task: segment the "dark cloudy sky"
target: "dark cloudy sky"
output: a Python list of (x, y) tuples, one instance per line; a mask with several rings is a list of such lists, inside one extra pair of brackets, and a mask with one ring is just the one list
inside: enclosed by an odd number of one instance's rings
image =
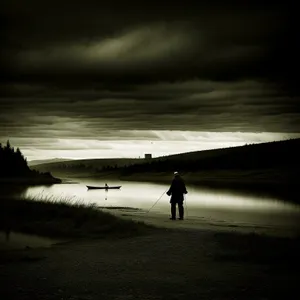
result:
[(265, 4), (261, 1), (225, 1), (209, 1), (205, 4), (199, 1), (111, 1), (1, 0), (1, 61), (0, 142), (9, 138), (13, 144), (20, 147), (29, 159), (52, 157), (97, 157), (138, 156), (150, 151), (155, 155), (236, 145), (300, 136), (299, 69), (298, 15), (296, 7), (290, 1), (282, 1)]

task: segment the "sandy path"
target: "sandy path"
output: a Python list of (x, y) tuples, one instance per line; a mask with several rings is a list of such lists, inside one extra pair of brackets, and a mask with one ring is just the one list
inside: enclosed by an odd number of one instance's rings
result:
[(265, 234), (263, 235), (282, 237), (291, 237), (300, 236), (300, 226), (296, 229), (282, 226), (255, 224), (256, 223), (237, 222), (231, 221), (230, 223), (223, 220), (204, 217), (187, 216), (183, 222), (178, 220), (174, 221), (169, 221), (169, 215), (164, 213), (148, 213), (142, 210), (128, 209), (105, 209), (103, 210), (123, 218), (142, 222), (162, 228), (179, 229), (188, 229), (217, 232), (223, 232), (250, 233)]
[(238, 254), (247, 249), (236, 249), (235, 255), (229, 255), (233, 249), (232, 240), (222, 234), (216, 234), (211, 231), (191, 230), (170, 231), (166, 229), (146, 236), (115, 240), (97, 240), (73, 243), (52, 247), (54, 248), (27, 250), (34, 256), (41, 259), (35, 261), (4, 264), (1, 268), (0, 278), (2, 285), (1, 295), (5, 295), (3, 299), (16, 299), (29, 300), (40, 299), (134, 299), (294, 299), (291, 295), (297, 291), (298, 279), (297, 273), (283, 263), (277, 264), (241, 259)]

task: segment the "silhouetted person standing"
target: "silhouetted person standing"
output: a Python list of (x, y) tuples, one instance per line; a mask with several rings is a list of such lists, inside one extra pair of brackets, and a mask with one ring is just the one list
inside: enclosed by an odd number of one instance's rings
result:
[(170, 202), (171, 204), (171, 220), (176, 220), (176, 204), (178, 204), (179, 216), (179, 220), (183, 220), (184, 216), (184, 209), (183, 204), (184, 198), (184, 194), (187, 194), (187, 192), (185, 184), (183, 180), (180, 176), (178, 172), (174, 172), (174, 178), (168, 191), (167, 190), (167, 195), (171, 196)]

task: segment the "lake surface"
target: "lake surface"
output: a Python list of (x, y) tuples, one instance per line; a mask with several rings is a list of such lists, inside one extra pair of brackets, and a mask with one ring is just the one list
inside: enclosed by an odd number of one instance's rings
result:
[[(187, 185), (188, 193), (185, 200), (185, 214), (186, 220), (183, 222), (175, 222), (176, 224), (181, 223), (205, 227), (206, 224), (214, 227), (249, 228), (253, 231), (259, 231), (267, 233), (275, 232), (284, 235), (290, 235), (292, 236), (300, 234), (300, 206), (270, 197), (236, 193), (190, 187)], [(133, 215), (145, 220), (150, 216), (159, 216), (165, 220), (168, 224), (173, 223), (168, 220), (170, 213), (169, 197), (165, 193), (168, 188), (168, 185), (149, 183), (118, 181), (108, 182), (108, 185), (121, 185), (121, 190), (87, 190), (86, 185), (104, 186), (105, 182), (99, 180), (77, 179), (77, 183), (67, 184), (57, 184), (50, 186), (36, 186), (26, 188), (23, 192), (26, 198), (58, 200), (65, 200), (73, 202), (79, 201), (88, 204), (94, 203), (98, 206), (103, 207), (108, 209), (114, 207), (128, 207), (141, 209), (141, 211), (131, 211)], [(151, 209), (150, 213), (147, 212), (160, 197), (160, 199), (155, 206)]]

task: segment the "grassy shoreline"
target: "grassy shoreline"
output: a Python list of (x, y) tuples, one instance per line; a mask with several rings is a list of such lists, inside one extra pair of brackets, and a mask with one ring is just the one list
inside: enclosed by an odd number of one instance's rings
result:
[(0, 231), (10, 232), (11, 231), (53, 238), (93, 238), (116, 237), (123, 237), (144, 234), (155, 228), (140, 222), (136, 222), (129, 220), (123, 220), (113, 215), (103, 211), (95, 205), (87, 205), (77, 202), (68, 201), (68, 199), (57, 200), (53, 199), (46, 201), (31, 199), (1, 199), (0, 204)]

